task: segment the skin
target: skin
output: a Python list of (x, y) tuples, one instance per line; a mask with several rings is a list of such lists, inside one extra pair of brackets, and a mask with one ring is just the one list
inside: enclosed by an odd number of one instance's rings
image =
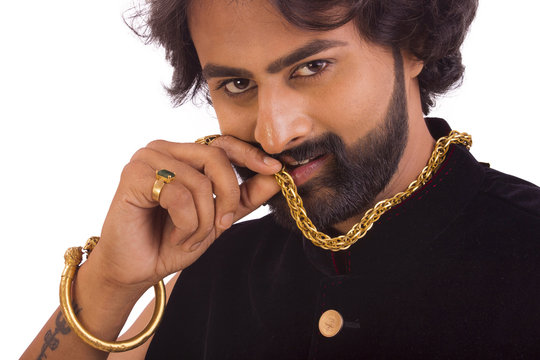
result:
[[(346, 147), (351, 148), (358, 141), (364, 138), (384, 121), (394, 86), (394, 61), (391, 50), (368, 42), (361, 38), (352, 22), (332, 31), (316, 32), (296, 28), (289, 24), (265, 1), (228, 2), (202, 1), (192, 4), (190, 20), (191, 33), (203, 69), (216, 66), (237, 68), (236, 76), (233, 71), (227, 76), (207, 76), (208, 85), (222, 132), (251, 143), (257, 143), (267, 154), (279, 154), (329, 133), (339, 136)], [(434, 143), (426, 127), (421, 110), (417, 77), (422, 68), (422, 63), (406, 53), (402, 53), (404, 78), (409, 124), (409, 137), (397, 169), (385, 188), (374, 196), (373, 203), (392, 196), (405, 188), (420, 173), (431, 153)], [(276, 72), (268, 70), (280, 59), (317, 39), (338, 44), (317, 53), (298, 60)], [(333, 225), (338, 231), (345, 232), (361, 218), (360, 214)], [(318, 60), (328, 60), (327, 66), (315, 73), (311, 64)], [(239, 94), (232, 94), (228, 89), (235, 91), (240, 89), (237, 84), (245, 90)], [(241, 83), (233, 82), (237, 78), (246, 79)], [(223, 86), (224, 81), (229, 81), (229, 86)], [(282, 157), (283, 163), (289, 159)]]
[[(347, 148), (363, 138), (384, 121), (394, 86), (394, 62), (391, 50), (362, 40), (351, 23), (331, 31), (317, 32), (293, 28), (262, 0), (239, 2), (200, 0), (192, 7), (189, 15), (190, 27), (201, 65), (206, 68), (208, 64), (245, 69), (244, 76), (208, 76), (208, 84), (222, 132), (231, 136), (223, 136), (209, 146), (155, 141), (136, 152), (125, 168), (102, 230), (101, 239), (88, 261), (80, 268), (74, 286), (74, 298), (81, 310), (79, 316), (90, 332), (106, 340), (116, 339), (132, 307), (145, 290), (164, 277), (188, 267), (234, 222), (256, 209), (280, 191), (272, 175), (281, 168), (281, 163), (266, 155), (281, 153), (329, 132), (338, 135)], [(406, 144), (397, 169), (385, 188), (373, 200), (378, 201), (406, 188), (425, 166), (434, 144), (423, 119), (416, 77), (423, 65), (402, 51), (409, 132)], [(58, 349), (46, 353), (48, 359), (105, 359), (108, 355), (86, 346), (72, 332), (61, 337)], [(314, 41), (322, 41), (338, 44), (288, 64), (275, 62)], [(163, 188), (159, 204), (150, 198), (156, 170), (164, 168), (182, 175)], [(56, 311), (21, 358), (36, 359), (42, 350), (44, 336), (48, 329), (55, 329)], [(250, 89), (242, 95), (231, 97), (222, 83), (237, 78), (247, 79), (237, 84)], [(249, 169), (258, 174), (239, 186), (232, 164)], [(362, 216), (356, 215), (333, 226), (344, 233)], [(143, 358), (149, 342), (129, 354), (130, 359)], [(306, 65), (320, 59), (332, 61), (321, 71), (320, 66)], [(139, 321), (130, 332), (138, 332), (145, 324)], [(253, 147), (250, 143), (258, 143), (263, 150)], [(280, 158), (284, 163), (292, 159)], [(317, 177), (317, 170), (309, 176)]]
[[(384, 120), (365, 136), (359, 139), (347, 149), (338, 135), (329, 132), (321, 141), (307, 141), (295, 148), (284, 153), (297, 158), (310, 158), (312, 154), (326, 153), (323, 166), (317, 174), (304, 184), (298, 185), (298, 193), (302, 198), (304, 207), (311, 220), (319, 230), (329, 234), (334, 233), (333, 225), (358, 214), (363, 214), (368, 208), (372, 207), (375, 196), (383, 190), (396, 170), (402, 155), (408, 136), (408, 120), (404, 86), (402, 56), (397, 48), (393, 51), (394, 63), (394, 87)], [(281, 192), (270, 199), (268, 203), (277, 222), (286, 227), (297, 230), (296, 222), (291, 217), (289, 208)], [(298, 170), (293, 168), (292, 174), (293, 178)]]

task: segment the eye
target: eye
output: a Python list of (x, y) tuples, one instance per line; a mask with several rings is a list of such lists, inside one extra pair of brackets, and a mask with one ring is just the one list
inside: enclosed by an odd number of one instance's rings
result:
[(236, 79), (226, 80), (223, 85), (225, 87), (226, 91), (232, 94), (239, 94), (244, 92), (252, 88), (256, 85), (254, 81), (246, 79), (238, 78)]
[(327, 67), (328, 63), (327, 61), (323, 60), (315, 60), (302, 65), (297, 68), (292, 75), (293, 78), (296, 77), (310, 76), (315, 75), (322, 71)]

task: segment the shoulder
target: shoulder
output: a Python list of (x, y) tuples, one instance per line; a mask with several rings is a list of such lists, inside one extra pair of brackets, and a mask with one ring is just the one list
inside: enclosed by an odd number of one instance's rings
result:
[(516, 212), (528, 215), (540, 221), (540, 188), (532, 183), (514, 176), (486, 167), (484, 180), (480, 190), (481, 196), (495, 202), (503, 204), (508, 212)]
[(530, 261), (540, 261), (540, 239), (538, 235), (540, 231), (540, 188), (531, 183), (516, 177), (486, 167), (483, 180), (477, 193), (471, 200), (459, 218), (459, 229), (468, 240), (473, 239), (483, 249), (490, 249), (501, 256), (514, 258), (514, 260), (529, 258)]

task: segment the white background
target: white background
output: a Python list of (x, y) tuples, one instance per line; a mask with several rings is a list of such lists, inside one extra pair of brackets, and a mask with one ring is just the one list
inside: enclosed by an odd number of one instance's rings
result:
[[(0, 268), (2, 276), (2, 296), (0, 336), (2, 359), (13, 359), (20, 356), (58, 304), (58, 287), (65, 249), (70, 246), (82, 245), (88, 236), (99, 233), (122, 168), (136, 150), (152, 140), (159, 138), (175, 141), (191, 141), (201, 136), (217, 132), (217, 125), (210, 108), (187, 105), (173, 110), (162, 87), (169, 79), (170, 71), (160, 50), (143, 44), (123, 23), (121, 13), (130, 6), (129, 1), (98, 0), (85, 2), (61, 0), (37, 1), (6, 1), (0, 9), (0, 170), (1, 207), (0, 222)], [(474, 141), (472, 152), (481, 161), (491, 162), (492, 167), (540, 184), (540, 170), (538, 164), (538, 116), (540, 74), (538, 57), (539, 5), (533, 1), (517, 0), (511, 3), (501, 0), (490, 0), (481, 2), (479, 13), (464, 47), (464, 59), (467, 69), (464, 85), (441, 101), (433, 114), (446, 118), (455, 129), (472, 133)]]

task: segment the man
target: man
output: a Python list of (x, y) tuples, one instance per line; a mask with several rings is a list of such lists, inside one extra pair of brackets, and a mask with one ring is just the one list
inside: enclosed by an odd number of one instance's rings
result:
[[(154, 142), (137, 152), (125, 168), (97, 247), (76, 276), (74, 294), (81, 320), (96, 337), (115, 340), (134, 302), (146, 289), (168, 274), (184, 270), (168, 287), (174, 286), (163, 322), (151, 342), (117, 357), (137, 358), (238, 359), (290, 358), (295, 359), (398, 358), (531, 358), (539, 354), (540, 295), (539, 190), (533, 185), (492, 170), (476, 161), (463, 145), (450, 145), (436, 173), (379, 218), (360, 240), (335, 252), (317, 247), (298, 232), (273, 176), (283, 165), (291, 174), (314, 225), (332, 236), (346, 233), (379, 201), (395, 197), (421, 174), (432, 155), (437, 139), (449, 135), (449, 126), (440, 119), (425, 120), (436, 94), (442, 93), (460, 80), (463, 72), (459, 48), (476, 9), (476, 1), (331, 2), (254, 0), (233, 2), (204, 0), (195, 2), (157, 1), (151, 5), (148, 22), (154, 39), (163, 44), (176, 71), (170, 91), (179, 104), (194, 92), (207, 90), (217, 114), (223, 136), (206, 145)], [(107, 355), (85, 346), (71, 331), (46, 358), (71, 358), (73, 354), (97, 358)], [(256, 221), (230, 225), (268, 201), (274, 214)], [(177, 176), (153, 195), (156, 169), (172, 170)], [(26, 353), (39, 357), (44, 337), (59, 315), (55, 315)], [(129, 334), (138, 332), (145, 324), (144, 315)], [(233, 167), (246, 179), (239, 187)]]

